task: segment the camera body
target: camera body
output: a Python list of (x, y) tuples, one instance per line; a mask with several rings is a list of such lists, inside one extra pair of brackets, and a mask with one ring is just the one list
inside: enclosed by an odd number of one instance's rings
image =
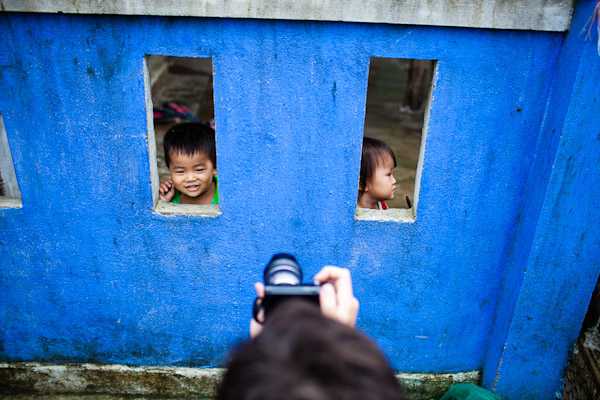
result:
[(263, 279), (265, 291), (265, 295), (259, 306), (256, 301), (253, 313), (256, 320), (260, 322), (258, 316), (260, 309), (263, 310), (265, 318), (282, 303), (290, 299), (300, 299), (319, 306), (319, 298), (320, 286), (312, 284), (306, 284), (302, 283), (303, 277), (302, 271), (295, 257), (289, 254), (283, 253), (279, 253), (274, 255), (265, 267), (263, 274)]

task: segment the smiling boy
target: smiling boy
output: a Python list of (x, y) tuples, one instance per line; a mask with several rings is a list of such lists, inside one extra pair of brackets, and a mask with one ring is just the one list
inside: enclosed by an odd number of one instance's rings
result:
[(166, 134), (164, 140), (165, 161), (170, 173), (170, 178), (161, 184), (159, 189), (160, 199), (166, 201), (178, 204), (190, 204), (218, 206), (219, 200), (217, 180), (215, 136), (214, 130), (200, 123), (184, 123), (173, 126)]

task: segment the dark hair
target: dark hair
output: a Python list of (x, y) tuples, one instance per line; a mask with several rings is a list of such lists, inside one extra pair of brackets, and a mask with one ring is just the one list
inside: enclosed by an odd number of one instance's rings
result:
[(245, 342), (232, 352), (225, 375), (217, 391), (217, 400), (335, 400), (400, 400), (404, 398), (401, 386), (382, 353), (372, 341), (356, 330), (322, 315), (319, 308), (300, 300), (288, 300), (274, 311), (266, 322), (261, 333), (253, 340)]
[(190, 156), (199, 153), (207, 154), (216, 169), (216, 158), (215, 133), (213, 129), (201, 123), (181, 123), (170, 128), (165, 135), (164, 140), (164, 145), (165, 161), (168, 168), (170, 164), (170, 152), (181, 153)]
[(381, 163), (381, 159), (386, 155), (388, 155), (392, 158), (395, 168), (397, 164), (395, 156), (391, 148), (384, 142), (380, 140), (368, 137), (364, 137), (362, 147), (361, 167), (360, 172), (359, 191), (364, 191), (368, 180), (373, 176), (377, 167)]

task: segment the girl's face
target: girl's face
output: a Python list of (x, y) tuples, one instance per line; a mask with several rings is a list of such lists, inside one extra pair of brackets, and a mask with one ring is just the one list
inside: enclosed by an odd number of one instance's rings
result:
[(393, 199), (396, 188), (396, 180), (393, 173), (394, 171), (394, 163), (392, 157), (386, 154), (382, 160), (379, 160), (378, 164), (372, 177), (367, 180), (365, 191), (374, 199), (378, 201)]

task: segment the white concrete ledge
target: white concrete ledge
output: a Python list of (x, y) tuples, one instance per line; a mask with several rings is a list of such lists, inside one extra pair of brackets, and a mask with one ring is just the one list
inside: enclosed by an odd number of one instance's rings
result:
[(393, 209), (381, 210), (361, 208), (357, 208), (355, 214), (355, 219), (359, 221), (393, 222), (406, 223), (414, 223), (416, 218), (415, 219), (414, 209)]
[(567, 31), (569, 26), (574, 4), (574, 0), (358, 0), (232, 0), (226, 1), (206, 0), (0, 0), (0, 11), (85, 14), (109, 14), (243, 18), (355, 22), (447, 26), (482, 28), (553, 31)]
[(7, 208), (22, 208), (22, 202), (20, 198), (16, 198), (4, 197), (0, 196), (0, 209)]
[[(158, 366), (134, 367), (119, 365), (80, 364), (50, 365), (31, 362), (18, 362), (16, 363), (0, 363), (0, 399), (2, 393), (26, 393), (32, 397), (18, 397), (25, 400), (42, 398), (59, 399), (63, 400), (75, 397), (53, 397), (59, 394), (67, 394), (83, 396), (105, 394), (115, 396), (142, 396), (167, 398), (191, 398), (212, 399), (225, 370), (217, 368), (193, 368)], [(455, 373), (438, 374), (424, 373), (401, 373), (396, 376), (404, 386), (411, 399), (415, 400), (438, 399), (452, 383), (478, 383), (480, 379), (480, 371), (466, 371)]]
[(171, 216), (192, 216), (215, 217), (219, 217), (222, 213), (218, 207), (206, 205), (180, 204), (175, 204), (159, 200), (154, 210), (156, 212), (162, 215)]

